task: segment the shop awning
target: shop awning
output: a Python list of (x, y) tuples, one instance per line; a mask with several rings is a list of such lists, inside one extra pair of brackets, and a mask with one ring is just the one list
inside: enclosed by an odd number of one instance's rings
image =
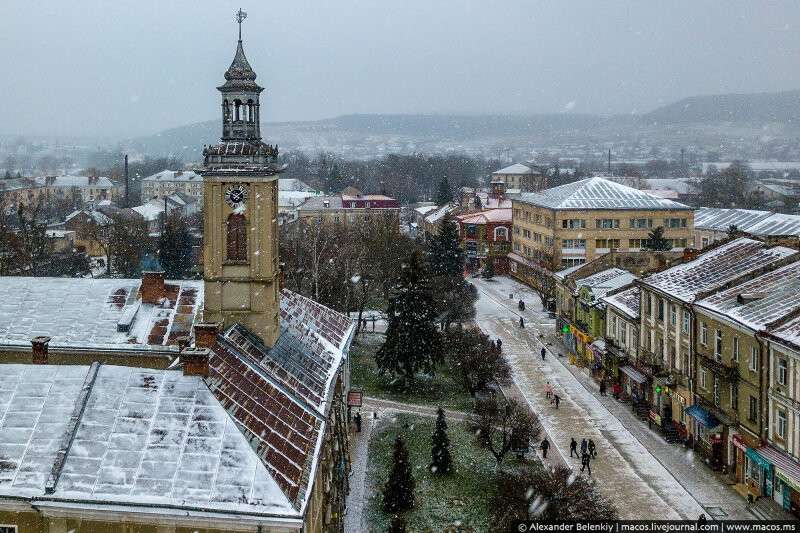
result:
[(712, 413), (698, 405), (692, 405), (685, 410), (685, 414), (692, 417), (706, 427), (710, 429), (719, 426), (720, 422)]
[(618, 369), (624, 373), (632, 380), (638, 383), (643, 384), (647, 382), (647, 377), (643, 374), (630, 366), (623, 366)]
[(766, 445), (756, 449), (755, 452), (772, 464), (778, 477), (788, 485), (796, 490), (800, 491), (800, 464), (792, 459), (784, 452), (770, 445)]

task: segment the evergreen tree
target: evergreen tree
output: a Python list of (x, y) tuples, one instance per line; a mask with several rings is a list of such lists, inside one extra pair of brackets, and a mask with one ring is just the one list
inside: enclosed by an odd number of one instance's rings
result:
[(159, 260), (167, 278), (172, 279), (183, 279), (187, 272), (192, 267), (192, 241), (188, 226), (185, 221), (177, 212), (173, 212), (166, 220), (162, 234), (159, 240)]
[(645, 248), (649, 250), (658, 251), (669, 251), (671, 248), (671, 244), (664, 236), (664, 227), (658, 226), (649, 233), (647, 242)]
[(413, 380), (416, 373), (421, 371), (433, 375), (435, 364), (441, 361), (440, 338), (436, 325), (437, 313), (429, 281), (418, 252), (413, 252), (410, 258), (409, 264), (405, 265), (399, 279), (390, 296), (387, 314), (388, 325), (385, 342), (374, 356), (380, 372), (402, 377), (405, 384)]
[(450, 188), (449, 181), (446, 175), (444, 175), (439, 183), (436, 200), (437, 205), (442, 206), (448, 204), (452, 201), (452, 194)]
[(447, 425), (443, 409), (439, 407), (437, 414), (436, 428), (432, 436), (432, 455), (431, 472), (438, 475), (448, 474), (452, 468), (452, 460), (450, 452), (450, 441), (447, 432)]
[(465, 256), (464, 251), (460, 245), (458, 225), (448, 212), (442, 219), (438, 233), (429, 240), (427, 251), (427, 261), (431, 275), (435, 277), (441, 276), (463, 280), (463, 272)]
[(486, 261), (482, 274), (485, 279), (491, 279), (495, 276), (494, 263), (493, 258), (489, 257)]
[(398, 513), (411, 509), (414, 504), (414, 496), (415, 480), (413, 476), (408, 450), (402, 437), (398, 435), (395, 439), (393, 457), (389, 477), (384, 487), (383, 494), (383, 510), (388, 513)]
[(11, 179), (12, 177), (10, 170), (6, 170), (4, 177), (6, 179)]

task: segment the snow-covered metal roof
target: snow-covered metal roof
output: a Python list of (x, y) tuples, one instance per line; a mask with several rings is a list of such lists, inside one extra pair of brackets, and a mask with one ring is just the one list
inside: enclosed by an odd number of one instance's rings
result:
[(529, 167), (520, 163), (516, 163), (496, 171), (491, 174), (496, 175), (504, 175), (508, 174), (515, 175), (521, 175), (532, 174), (536, 172)]
[(180, 170), (176, 171), (168, 170), (163, 170), (147, 177), (142, 180), (148, 182), (189, 182), (191, 181), (202, 182), (202, 177), (194, 171), (188, 170)]
[(544, 190), (537, 193), (522, 193), (514, 200), (534, 205), (554, 209), (607, 210), (611, 209), (630, 210), (636, 209), (659, 210), (691, 210), (688, 206), (668, 199), (660, 198), (639, 190), (599, 177), (593, 177), (568, 184)]
[(640, 313), (640, 289), (637, 285), (633, 287), (611, 295), (604, 296), (602, 299), (609, 305), (622, 312), (630, 318), (638, 320)]
[(795, 350), (800, 351), (800, 317), (797, 317), (780, 326), (770, 333), (770, 336), (790, 346)]
[(429, 214), (424, 218), (425, 222), (432, 224), (437, 223), (441, 219), (447, 214), (453, 212), (456, 208), (456, 206), (448, 204), (437, 209)]
[(461, 223), (468, 224), (504, 223), (512, 223), (512, 210), (510, 209), (491, 209), (484, 211), (462, 215), (456, 217)]
[(770, 266), (777, 266), (793, 257), (800, 257), (797, 251), (782, 246), (770, 247), (765, 243), (747, 238), (740, 238), (703, 253), (694, 260), (651, 275), (641, 280), (644, 286), (659, 290), (687, 303), (693, 302), (697, 295), (712, 290), (721, 288), (731, 282)]
[(800, 216), (776, 213), (748, 227), (746, 231), (755, 235), (764, 236), (800, 236)]
[(625, 270), (614, 267), (596, 273), (587, 277), (576, 280), (576, 289), (586, 287), (590, 289), (593, 296), (597, 299), (601, 298), (607, 293), (612, 290), (620, 288), (633, 282), (638, 277), (633, 274)]
[[(141, 351), (149, 349), (163, 349), (168, 345), (176, 345), (178, 336), (189, 335), (197, 313), (203, 303), (203, 283), (199, 281), (166, 281), (164, 303), (157, 305), (142, 303), (139, 291), (141, 279), (100, 279), (29, 277), (0, 277), (0, 346), (30, 346), (31, 338), (42, 335), (51, 337), (50, 347), (90, 348)], [(131, 323), (119, 328), (120, 320), (127, 314), (132, 314)]]
[(416, 213), (421, 216), (424, 216), (431, 212), (436, 210), (438, 207), (434, 205), (429, 205), (427, 206), (421, 206), (414, 209), (415, 213)]
[(53, 497), (80, 500), (157, 504), (177, 507), (192, 506), (210, 510), (286, 514), (295, 514), (295, 510), (235, 424), (199, 376), (186, 376), (179, 370), (158, 370), (100, 365), (56, 484)]
[(314, 189), (305, 183), (300, 180), (296, 178), (278, 178), (278, 185), (279, 191), (283, 191), (287, 192), (291, 191), (298, 192), (305, 192), (318, 193)]
[(800, 308), (800, 260), (772, 271), (731, 288), (717, 293), (697, 302), (698, 308), (709, 310), (729, 318), (756, 331), (762, 330), (772, 323)]
[(735, 225), (740, 231), (750, 231), (747, 229), (756, 223), (769, 217), (772, 213), (766, 211), (701, 207), (695, 211), (694, 226), (696, 229), (720, 231), (727, 231), (731, 225)]

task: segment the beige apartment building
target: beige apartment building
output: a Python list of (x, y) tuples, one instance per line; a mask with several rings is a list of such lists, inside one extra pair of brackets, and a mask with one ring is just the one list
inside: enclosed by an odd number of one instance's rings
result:
[(594, 177), (535, 193), (522, 194), (512, 199), (513, 215), (513, 252), (529, 261), (539, 264), (551, 270), (557, 270), (583, 264), (612, 250), (637, 251), (645, 248), (651, 231), (660, 226), (664, 228), (664, 237), (670, 241), (673, 251), (680, 251), (691, 245), (693, 222), (693, 210), (688, 206), (652, 195), (599, 177)]
[(517, 163), (493, 172), (491, 178), (492, 182), (499, 181), (503, 182), (507, 190), (525, 192), (532, 192), (539, 191), (546, 188), (547, 184), (547, 177), (540, 171), (530, 166)]
[(336, 224), (350, 225), (367, 224), (379, 222), (387, 222), (397, 225), (399, 232), (400, 206), (396, 199), (382, 195), (362, 195), (352, 196), (343, 194), (336, 196), (316, 196), (308, 198), (297, 210), (298, 218), (301, 223), (324, 222)]

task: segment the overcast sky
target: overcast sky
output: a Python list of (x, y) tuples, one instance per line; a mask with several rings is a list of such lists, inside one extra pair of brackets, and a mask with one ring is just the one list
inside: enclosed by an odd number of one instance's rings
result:
[(236, 39), (235, 11), (240, 6), (249, 13), (243, 29), (246, 53), (265, 89), (261, 120), (278, 121), (316, 119), (351, 113), (524, 113), (553, 112), (620, 113), (643, 112), (686, 96), (726, 92), (770, 91), (800, 88), (800, 1), (671, 0), (667, 2), (596, 0), (362, 0), (176, 1), (124, 0), (4, 0), (0, 20), (0, 134), (44, 133), (128, 137), (218, 117), (219, 96), (216, 90), (234, 54)]

